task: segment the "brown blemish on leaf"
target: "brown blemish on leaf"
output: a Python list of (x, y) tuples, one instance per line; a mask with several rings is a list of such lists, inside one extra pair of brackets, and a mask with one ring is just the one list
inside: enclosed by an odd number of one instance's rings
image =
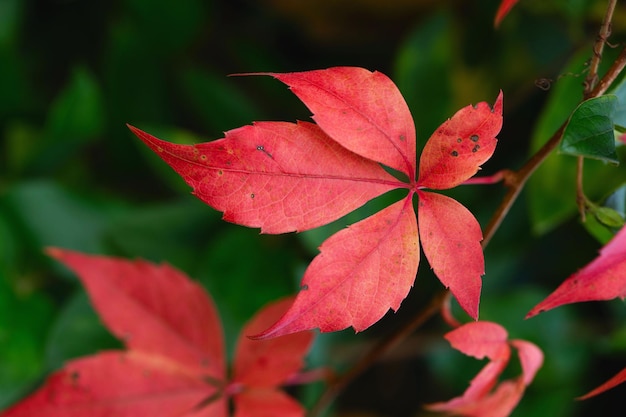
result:
[(205, 161), (207, 160), (207, 156), (203, 154), (201, 156), (200, 154), (200, 159), (201, 161)]
[(457, 138), (457, 143), (461, 143), (462, 142), (462, 138), (458, 137), (460, 138)]
[(471, 141), (476, 142), (479, 140), (479, 136), (475, 134), (473, 135), (471, 135), (470, 138)]
[(452, 151), (451, 151), (450, 155), (454, 157), (457, 157), (459, 155), (458, 151), (454, 150)]
[(474, 152), (474, 153), (478, 151), (480, 147), (481, 146), (477, 144), (472, 148), (472, 152)]

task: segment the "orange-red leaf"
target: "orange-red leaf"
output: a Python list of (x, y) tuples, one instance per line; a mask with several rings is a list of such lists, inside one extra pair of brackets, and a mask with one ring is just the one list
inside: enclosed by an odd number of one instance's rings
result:
[(194, 145), (179, 145), (166, 142), (130, 126), (131, 130), (177, 172), (194, 190), (194, 194), (207, 204), (224, 213), (225, 220), (251, 227), (260, 227), (263, 233), (280, 233), (305, 230), (326, 224), (358, 208), (369, 200), (386, 192), (404, 185), (382, 169), (380, 165), (346, 150), (315, 125), (310, 123), (261, 122), (226, 132), (225, 139)]
[[(194, 412), (202, 402), (218, 393), (217, 387), (209, 384), (176, 363), (161, 357), (151, 356), (136, 352), (104, 352), (99, 354), (69, 362), (64, 369), (50, 376), (44, 387), (31, 396), (2, 413), (2, 417), (87, 417), (184, 416)], [(204, 407), (202, 413), (192, 414), (198, 417), (227, 417), (226, 400), (216, 399)]]
[(287, 85), (314, 114), (313, 119), (332, 138), (346, 148), (369, 159), (377, 161), (404, 173), (412, 180), (416, 169), (416, 141), (414, 124), (406, 102), (393, 82), (385, 74), (355, 67), (337, 67), (321, 70), (281, 74), (277, 73), (267, 73)]
[(287, 298), (264, 307), (242, 330), (238, 341), (234, 360), (232, 382), (238, 384), (257, 387), (274, 387), (283, 383), (290, 377), (303, 368), (305, 356), (313, 339), (313, 332), (302, 332), (268, 340), (251, 340), (248, 335), (258, 334), (274, 323), (286, 312), (293, 302), (293, 298)]
[(191, 371), (218, 379), (225, 378), (224, 350), (221, 324), (213, 303), (202, 288), (179, 271), (168, 265), (156, 265), (142, 260), (132, 261), (107, 257), (86, 255), (81, 253), (51, 247), (47, 252), (74, 271), (84, 285), (96, 310), (109, 330), (124, 342), (129, 349), (164, 356), (185, 366)]
[(442, 124), (432, 135), (424, 147), (420, 158), (418, 186), (433, 189), (446, 189), (454, 187), (464, 182), (476, 173), (484, 162), (490, 158), (495, 149), (497, 141), (496, 136), (500, 131), (502, 123), (503, 95), (500, 91), (493, 108), (483, 101), (475, 106), (470, 105), (458, 111), (453, 117)]
[(529, 312), (526, 317), (531, 317), (541, 312), (566, 304), (588, 301), (608, 300), (619, 297), (623, 299), (626, 295), (626, 228), (622, 228), (606, 246), (602, 248), (598, 257), (582, 269), (568, 278), (552, 293)]
[(625, 368), (604, 383), (599, 386), (586, 394), (576, 399), (584, 400), (600, 394), (621, 384), (626, 381), (626, 368)]
[(340, 330), (351, 326), (357, 331), (363, 330), (377, 321), (390, 309), (397, 310), (413, 284), (419, 261), (419, 250), (416, 221), (410, 199), (407, 198), (337, 233), (324, 242), (320, 248), (320, 253), (309, 266), (302, 281), (303, 288), (287, 313), (276, 323), (264, 332), (256, 336), (260, 338), (273, 337), (308, 329), (319, 328), (324, 332)]
[(474, 319), (478, 319), (478, 310), (482, 282), (481, 277), (484, 273), (484, 258), (480, 242), (482, 238), (482, 232), (478, 223), (470, 211), (453, 199), (437, 193), (418, 191), (418, 216), (421, 242), (425, 254), (435, 273), (445, 287), (449, 288), (463, 309)]

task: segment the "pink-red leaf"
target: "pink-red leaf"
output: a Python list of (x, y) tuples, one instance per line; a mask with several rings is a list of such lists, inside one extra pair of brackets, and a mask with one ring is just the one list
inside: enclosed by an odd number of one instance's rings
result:
[(600, 255), (588, 265), (568, 278), (552, 293), (529, 312), (526, 317), (531, 317), (541, 312), (566, 304), (588, 301), (608, 300), (619, 297), (623, 299), (626, 295), (626, 228), (622, 228), (606, 246), (600, 251)]
[(190, 371), (220, 379), (225, 377), (223, 338), (221, 326), (214, 304), (202, 288), (173, 267), (165, 264), (159, 266), (142, 260), (132, 261), (84, 254), (52, 247), (48, 253), (74, 271), (84, 285), (97, 312), (109, 330), (124, 342), (129, 349), (161, 355), (188, 367)]
[(280, 385), (303, 368), (305, 356), (313, 339), (313, 332), (302, 332), (268, 340), (251, 340), (248, 335), (260, 333), (278, 320), (287, 310), (293, 302), (292, 297), (271, 304), (263, 308), (242, 330), (237, 345), (235, 356), (232, 381), (234, 383), (257, 387), (272, 387)]
[(478, 310), (482, 282), (481, 277), (484, 273), (484, 259), (480, 242), (482, 238), (482, 232), (476, 219), (467, 209), (455, 200), (444, 195), (428, 192), (418, 191), (418, 216), (421, 242), (425, 254), (435, 273), (445, 287), (449, 288), (463, 309), (474, 319), (478, 319)]
[(341, 330), (351, 325), (357, 332), (363, 330), (377, 321), (390, 309), (397, 310), (413, 284), (419, 261), (419, 251), (416, 221), (410, 199), (407, 198), (337, 233), (324, 242), (320, 248), (320, 253), (309, 266), (302, 280), (303, 287), (289, 311), (276, 323), (266, 331), (256, 336), (260, 338), (273, 337), (308, 329), (319, 328), (324, 332)]
[(599, 386), (586, 394), (576, 399), (584, 400), (600, 394), (621, 384), (626, 381), (626, 368), (625, 368), (604, 383)]
[(281, 74), (277, 73), (267, 73), (287, 85), (314, 114), (313, 119), (332, 138), (346, 148), (369, 159), (377, 161), (404, 173), (412, 180), (416, 169), (416, 145), (415, 128), (408, 106), (394, 83), (384, 74), (354, 67), (337, 67), (321, 70)]
[[(34, 416), (51, 417), (128, 417), (143, 416), (166, 417), (185, 416), (195, 411), (200, 404), (217, 394), (217, 387), (208, 384), (184, 367), (163, 357), (151, 356), (136, 352), (104, 352), (99, 354), (69, 362), (64, 369), (53, 374), (40, 390), (3, 413), (1, 417), (30, 417)], [(226, 417), (227, 413), (226, 401), (216, 398), (212, 403), (206, 404), (201, 413), (193, 413), (198, 417)]]
[(454, 187), (462, 183), (475, 174), (483, 163), (491, 157), (495, 149), (497, 141), (496, 136), (500, 131), (502, 123), (503, 95), (500, 91), (493, 108), (483, 101), (475, 106), (470, 105), (458, 111), (453, 117), (442, 124), (433, 134), (425, 145), (420, 158), (419, 175), (417, 185), (421, 187), (436, 189), (446, 189)]
[[(464, 394), (449, 401), (431, 404), (426, 407), (432, 410), (448, 412), (452, 414), (471, 417), (506, 417), (511, 413), (522, 397), (526, 387), (533, 379), (537, 371), (543, 363), (543, 354), (539, 348), (530, 342), (519, 340), (507, 341), (507, 332), (503, 327), (495, 323), (487, 322), (474, 322), (462, 326), (448, 333), (446, 337), (455, 348), (469, 355), (479, 358), (488, 357), (490, 361), (471, 382)], [(498, 384), (498, 378), (509, 362), (510, 354), (510, 345), (514, 346), (518, 351), (522, 369), (522, 375), (516, 379), (504, 381)]]
[(207, 204), (224, 213), (225, 220), (251, 227), (260, 227), (263, 233), (280, 233), (305, 230), (326, 224), (356, 209), (371, 199), (403, 184), (383, 170), (380, 165), (346, 150), (315, 125), (310, 123), (260, 122), (226, 132), (225, 139), (194, 145), (179, 145), (166, 142), (130, 126), (131, 130), (177, 172), (194, 190), (194, 194)]
[(494, 21), (494, 26), (497, 27), (499, 26), (501, 22), (504, 18), (509, 12), (512, 8), (519, 0), (502, 0), (502, 1), (496, 13), (496, 15)]

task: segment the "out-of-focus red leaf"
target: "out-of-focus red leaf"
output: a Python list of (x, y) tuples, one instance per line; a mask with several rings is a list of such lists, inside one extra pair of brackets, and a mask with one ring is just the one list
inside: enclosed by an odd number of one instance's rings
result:
[[(235, 397), (235, 408), (242, 407), (237, 415), (256, 417), (303, 417), (302, 407), (279, 390), (279, 385), (284, 384), (300, 370), (313, 336), (308, 332), (268, 341), (254, 342), (242, 336), (236, 352), (234, 376), (230, 384), (226, 377), (226, 367), (220, 323), (212, 301), (202, 288), (170, 266), (90, 255), (54, 248), (47, 252), (76, 272), (105, 324), (115, 334), (124, 337), (129, 350), (105, 352), (69, 362), (62, 370), (52, 375), (38, 391), (2, 413), (0, 417), (131, 417), (140, 416), (165, 417), (228, 417), (228, 399)], [(265, 307), (245, 327), (243, 332), (257, 332), (268, 326), (284, 313), (291, 303), (288, 299)]]
[(475, 106), (468, 106), (458, 111), (453, 117), (442, 124), (432, 135), (424, 147), (420, 158), (418, 186), (433, 189), (446, 189), (454, 187), (464, 182), (476, 173), (484, 162), (490, 158), (495, 150), (497, 141), (496, 137), (502, 126), (503, 95), (501, 91), (492, 108), (485, 102), (479, 103)]
[(584, 395), (577, 398), (579, 400), (585, 400), (589, 398), (593, 397), (613, 388), (625, 382), (626, 380), (626, 368), (623, 369), (614, 376), (596, 388)]
[[(449, 340), (453, 347), (468, 355), (479, 358), (488, 357), (490, 361), (471, 382), (464, 394), (449, 401), (431, 404), (426, 407), (431, 410), (447, 412), (456, 415), (471, 417), (506, 417), (511, 413), (522, 397), (526, 387), (533, 379), (537, 371), (543, 362), (543, 354), (540, 349), (530, 342), (519, 340), (507, 341), (508, 336), (506, 330), (498, 324), (489, 322), (476, 322), (466, 324), (448, 333), (445, 337)], [(517, 349), (522, 368), (522, 375), (514, 380), (508, 380), (498, 383), (498, 378), (509, 362), (511, 345)]]
[(377, 161), (406, 174), (411, 181), (415, 178), (416, 162), (416, 141), (414, 124), (406, 102), (393, 82), (384, 74), (355, 67), (335, 67), (329, 69), (282, 74), (268, 73), (287, 85), (313, 113), (313, 119), (332, 138), (346, 148), (371, 160)]
[(494, 21), (494, 25), (497, 29), (501, 22), (504, 18), (518, 1), (519, 0), (502, 0), (502, 1), (496, 13), (496, 15)]
[(302, 281), (303, 287), (289, 311), (269, 329), (255, 337), (266, 338), (318, 327), (324, 332), (340, 330), (352, 325), (357, 332), (363, 330), (377, 321), (390, 309), (397, 310), (413, 284), (419, 261), (419, 246), (416, 221), (410, 200), (403, 200), (337, 233), (324, 242), (320, 248), (320, 253), (309, 266)]
[(237, 345), (233, 370), (232, 382), (238, 384), (257, 387), (274, 387), (283, 383), (290, 377), (297, 373), (304, 366), (304, 358), (310, 347), (313, 337), (313, 332), (301, 332), (274, 339), (262, 340), (252, 340), (247, 336), (260, 333), (274, 323), (286, 312), (293, 302), (293, 298), (287, 298), (267, 306), (260, 312), (242, 329)]
[(251, 227), (260, 227), (263, 233), (281, 233), (306, 230), (329, 223), (354, 210), (373, 198), (393, 189), (407, 186), (389, 174), (378, 164), (346, 150), (315, 125), (310, 123), (261, 122), (226, 132), (225, 139), (194, 145), (179, 145), (163, 141), (129, 125), (131, 130), (177, 172), (193, 189), (196, 196), (209, 205), (224, 213), (224, 220)]
[(428, 192), (418, 191), (418, 215), (420, 234), (423, 250), (436, 275), (444, 285), (449, 288), (461, 306), (472, 318), (477, 319), (482, 281), (481, 277), (484, 273), (484, 258), (480, 242), (482, 238), (482, 232), (476, 219), (467, 209), (455, 200), (444, 195)]
[(73, 251), (51, 248), (47, 253), (74, 271), (85, 287), (96, 310), (109, 330), (124, 342), (129, 349), (163, 356), (188, 367), (190, 371), (220, 379), (225, 378), (225, 358), (221, 325), (215, 306), (202, 287), (187, 278), (184, 274), (167, 264), (157, 265), (141, 260), (132, 261), (107, 257), (87, 255)]
[[(184, 367), (163, 357), (150, 356), (137, 352), (129, 352), (111, 351), (72, 361), (68, 363), (64, 369), (53, 374), (42, 388), (34, 394), (3, 413), (2, 417), (91, 417), (172, 416), (184, 416), (205, 400), (215, 395), (219, 389), (215, 386), (207, 383)], [(205, 417), (227, 417), (226, 400), (217, 398), (210, 405), (211, 414), (200, 414)]]
[(565, 304), (588, 301), (608, 300), (619, 297), (623, 299), (626, 295), (626, 227), (620, 230), (607, 245), (601, 249), (600, 254), (595, 260), (568, 278), (552, 293), (529, 312), (525, 318), (529, 318), (537, 314)]
[(255, 390), (244, 392), (234, 396), (235, 412), (234, 417), (304, 417), (305, 411), (299, 403), (283, 392), (273, 389), (255, 389)]

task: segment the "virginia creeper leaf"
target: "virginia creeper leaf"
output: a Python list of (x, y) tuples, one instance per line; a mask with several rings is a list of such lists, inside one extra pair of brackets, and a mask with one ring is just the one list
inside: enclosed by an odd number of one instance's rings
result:
[(329, 69), (283, 74), (267, 73), (289, 86), (291, 90), (313, 113), (313, 119), (332, 138), (346, 148), (366, 158), (377, 161), (406, 174), (412, 181), (415, 177), (416, 145), (415, 129), (411, 115), (406, 102), (393, 82), (384, 74), (355, 67), (335, 67)]
[(225, 220), (251, 227), (260, 227), (263, 233), (281, 233), (305, 230), (326, 224), (359, 207), (369, 200), (402, 184), (373, 161), (364, 159), (340, 146), (317, 126), (311, 123), (262, 122), (229, 131), (224, 139), (192, 146), (168, 143), (130, 126), (133, 132), (169, 164), (194, 190), (195, 195), (209, 205), (224, 213)]
[(500, 24), (504, 18), (509, 12), (512, 8), (519, 0), (502, 0), (502, 1), (496, 13), (496, 15), (494, 21), (494, 26), (497, 28)]
[(603, 95), (583, 102), (575, 109), (566, 127), (560, 146), (560, 151), (565, 154), (596, 159), (615, 164), (619, 163), (615, 148), (615, 139), (613, 119), (618, 103), (617, 97), (613, 95)]
[(455, 200), (440, 194), (418, 191), (419, 200), (418, 212), (420, 235), (424, 252), (433, 270), (444, 286), (448, 287), (456, 298), (462, 308), (473, 318), (477, 318), (481, 287), (481, 277), (484, 273), (484, 259), (481, 246), (482, 234), (479, 224), (472, 214), (463, 206)]
[(614, 376), (596, 388), (586, 394), (582, 396), (576, 399), (584, 400), (600, 394), (621, 384), (626, 380), (626, 368), (623, 369)]
[(527, 319), (541, 312), (546, 311), (565, 304), (588, 301), (608, 300), (619, 297), (623, 299), (626, 297), (626, 228), (622, 228), (607, 245), (602, 248), (598, 257), (582, 269), (569, 277), (553, 292), (545, 299), (537, 305), (526, 315)]
[[(466, 209), (449, 199), (428, 194), (422, 188), (444, 189), (458, 185), (470, 178), (493, 153), (502, 123), (502, 92), (491, 109), (485, 102), (463, 108), (433, 134), (421, 158), (419, 176), (416, 180), (415, 130), (407, 106), (395, 85), (385, 75), (360, 68), (339, 67), (323, 70), (284, 74), (266, 73), (285, 83), (313, 112), (317, 126), (310, 123), (261, 122), (227, 132), (224, 139), (193, 146), (172, 145), (132, 127), (133, 132), (175, 169), (194, 189), (194, 193), (208, 204), (222, 211), (226, 220), (253, 227), (261, 227), (262, 232), (277, 233), (308, 229), (333, 221), (375, 197), (397, 188), (409, 189), (405, 199), (329, 238), (304, 274), (301, 290), (288, 312), (275, 324), (254, 337), (267, 338), (319, 327), (323, 331), (336, 331), (351, 326), (358, 332), (378, 321), (389, 309), (396, 310), (414, 282), (419, 260), (418, 231), (411, 201), (415, 193), (425, 200), (419, 210), (420, 221), (429, 230), (421, 234), (429, 260), (444, 285), (450, 289), (470, 316), (477, 319), (484, 260), (479, 243), (482, 238), (478, 223)], [(386, 172), (379, 163), (406, 174), (408, 182), (400, 181)], [(455, 220), (449, 227), (443, 223), (446, 216)]]
[[(3, 413), (0, 417), (59, 416), (80, 417), (137, 416), (148, 415), (158, 417), (226, 417), (228, 413), (228, 399), (233, 398), (236, 415), (254, 417), (271, 416), (282, 417), (304, 417), (302, 407), (277, 388), (297, 374), (312, 340), (312, 333), (306, 332), (266, 341), (251, 341), (244, 336), (240, 339), (234, 361), (234, 378), (227, 380), (220, 322), (211, 299), (202, 289), (180, 272), (167, 265), (158, 266), (144, 261), (132, 261), (88, 255), (54, 248), (49, 253), (75, 271), (84, 284), (96, 310), (107, 327), (116, 335), (122, 335), (128, 350), (110, 351), (71, 361), (60, 371), (52, 375), (37, 392)], [(291, 303), (291, 298), (270, 305), (258, 312), (244, 330), (257, 332), (280, 317)]]
[(418, 186), (434, 189), (447, 189), (457, 186), (475, 174), (479, 169), (480, 165), (490, 158), (494, 151), (497, 141), (495, 137), (501, 129), (502, 119), (503, 95), (500, 91), (493, 108), (483, 101), (475, 106), (468, 106), (460, 110), (450, 119), (445, 122), (435, 131), (426, 144), (422, 152), (420, 159)]
[(322, 331), (334, 331), (352, 326), (357, 331), (363, 330), (379, 320), (390, 308), (397, 310), (413, 284), (419, 261), (419, 250), (415, 215), (409, 200), (398, 202), (375, 214), (333, 235), (322, 244), (319, 255), (312, 261), (302, 280), (303, 288), (287, 313), (271, 327), (255, 337), (266, 338), (318, 327)]
[[(456, 415), (476, 417), (506, 417), (511, 413), (522, 397), (526, 386), (532, 382), (537, 371), (543, 363), (543, 354), (540, 349), (530, 342), (519, 340), (507, 340), (508, 336), (506, 330), (498, 324), (489, 322), (472, 322), (464, 325), (450, 332), (445, 336), (453, 347), (468, 355), (480, 358), (486, 357), (490, 360), (471, 382), (464, 394), (449, 401), (431, 404), (427, 408), (436, 411), (443, 411)], [(509, 362), (511, 345), (517, 349), (522, 368), (522, 375), (512, 380), (506, 380), (498, 383), (498, 378)]]

